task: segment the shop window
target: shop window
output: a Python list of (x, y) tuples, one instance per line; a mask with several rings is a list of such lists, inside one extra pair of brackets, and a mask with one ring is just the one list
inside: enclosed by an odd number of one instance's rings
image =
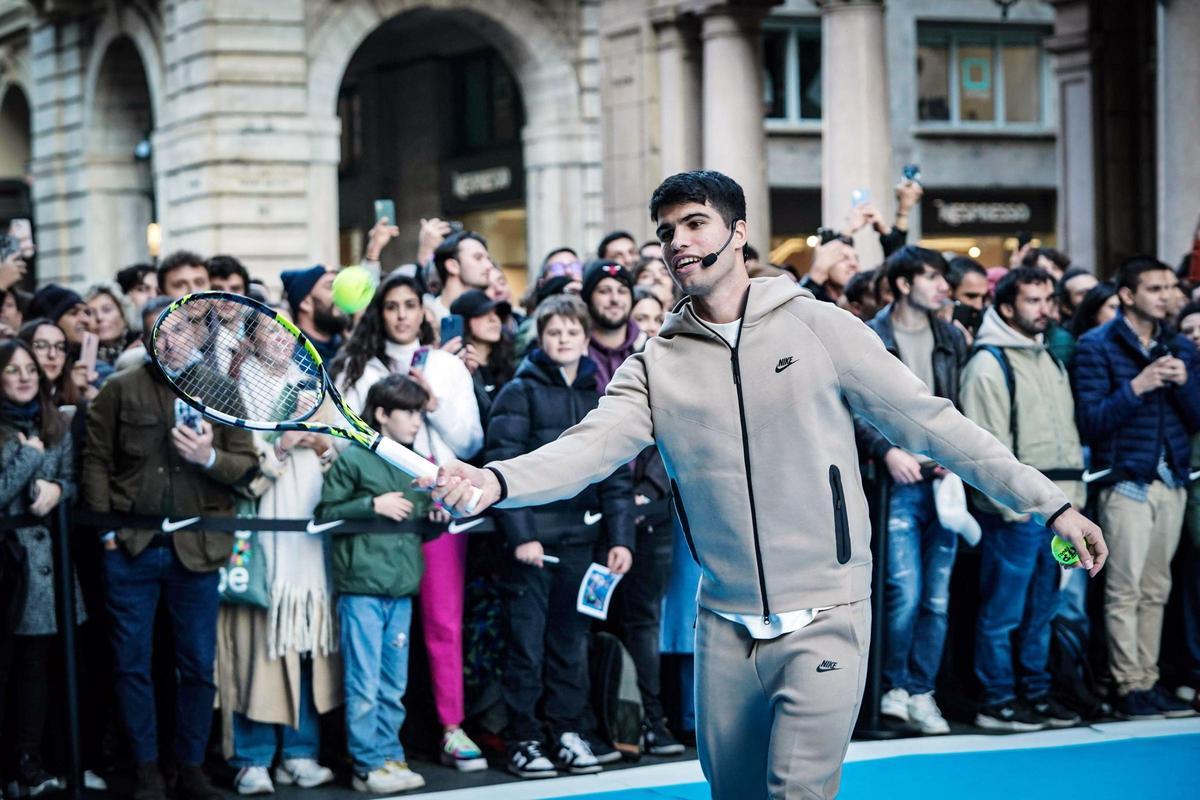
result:
[(1043, 128), (1047, 123), (1046, 103), (1049, 65), (1042, 44), (1043, 32), (1029, 29), (949, 29), (939, 26), (923, 25), (919, 28), (917, 55), (918, 119), (921, 123), (960, 126)]
[(769, 23), (764, 32), (763, 50), (764, 62), (764, 117), (770, 122), (790, 124), (821, 120), (821, 44), (819, 23), (814, 21), (788, 24)]
[(494, 51), (463, 56), (452, 62), (453, 85), (460, 113), (455, 115), (457, 132), (455, 139), (457, 154), (468, 154), (519, 143), (523, 117), (520, 95), (513, 76), (501, 57)]
[(355, 88), (344, 88), (338, 99), (338, 115), (341, 125), (339, 172), (344, 175), (353, 174), (357, 169), (363, 157), (362, 108), (361, 96)]

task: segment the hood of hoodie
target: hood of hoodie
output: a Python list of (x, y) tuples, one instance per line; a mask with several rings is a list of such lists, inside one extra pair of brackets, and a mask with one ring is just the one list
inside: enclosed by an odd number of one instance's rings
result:
[[(802, 296), (813, 297), (813, 293), (801, 287), (788, 276), (751, 278), (742, 316), (742, 326), (746, 329), (757, 324), (771, 312), (795, 298)], [(698, 317), (690, 296), (680, 301), (666, 317), (658, 336), (665, 338), (681, 335), (694, 335), (710, 338), (720, 336)]]
[(631, 317), (626, 324), (626, 338), (618, 348), (609, 348), (593, 337), (589, 338), (588, 347), (606, 357), (626, 356), (631, 352), (641, 333), (640, 329)]
[(1044, 334), (1038, 334), (1035, 339), (1031, 339), (1017, 331), (1005, 322), (993, 306), (987, 309), (975, 340), (976, 346), (988, 345), (1009, 348), (1028, 348), (1032, 349), (1044, 347)]
[[(560, 367), (554, 362), (539, 348), (535, 348), (521, 363), (513, 377), (523, 378), (548, 386), (565, 386), (565, 380)], [(595, 391), (597, 368), (595, 362), (585, 355), (580, 361), (575, 380), (570, 388)]]

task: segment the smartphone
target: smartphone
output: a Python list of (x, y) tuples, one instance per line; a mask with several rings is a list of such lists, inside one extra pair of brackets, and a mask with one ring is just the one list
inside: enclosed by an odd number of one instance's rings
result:
[(854, 188), (851, 193), (851, 205), (853, 209), (865, 203), (870, 201), (870, 193), (868, 189), (864, 188)]
[(32, 225), (30, 220), (26, 218), (15, 218), (10, 221), (9, 230), (9, 234), (15, 237), (18, 241), (21, 253), (23, 258), (29, 259), (35, 254), (36, 250), (32, 232)]
[(423, 369), (428, 359), (430, 348), (426, 347), (421, 347), (414, 353), (410, 367), (411, 368)]
[(460, 221), (449, 221), (448, 223), (452, 234), (459, 233), (464, 230), (464, 224)]
[(451, 314), (441, 320), (440, 327), (440, 341), (443, 345), (454, 338), (463, 336), (465, 324), (464, 319), (461, 315)]
[(920, 181), (921, 174), (919, 165), (914, 163), (904, 165), (902, 171), (902, 175), (905, 180), (911, 181), (919, 183)]
[(175, 422), (176, 427), (188, 427), (198, 434), (203, 433), (202, 418), (198, 411), (179, 398), (175, 398), (174, 402)]
[(20, 239), (10, 234), (4, 234), (0, 236), (0, 261), (4, 261), (21, 251)]
[(1027, 231), (1020, 231), (1016, 233), (1017, 245), (1017, 249), (1019, 250), (1024, 247), (1032, 241), (1032, 234)]
[(957, 303), (953, 312), (952, 319), (958, 321), (966, 328), (973, 333), (978, 329), (982, 322), (983, 312), (967, 304)]
[(89, 382), (93, 379), (95, 372), (98, 350), (99, 340), (96, 334), (89, 332), (85, 332), (82, 339), (79, 362), (85, 364), (87, 377)]
[(390, 199), (376, 199), (374, 202), (374, 212), (376, 224), (385, 217), (386, 217), (391, 225), (397, 225), (397, 220), (394, 201)]

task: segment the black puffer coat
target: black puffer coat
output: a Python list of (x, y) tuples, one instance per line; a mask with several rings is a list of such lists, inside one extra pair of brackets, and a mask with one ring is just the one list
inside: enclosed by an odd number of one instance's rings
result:
[[(535, 349), (522, 363), (513, 379), (502, 388), (491, 408), (486, 429), (486, 462), (510, 458), (527, 453), (553, 440), (578, 422), (599, 403), (595, 362), (583, 357), (575, 381), (568, 386), (559, 368), (539, 349)], [(603, 480), (586, 488), (573, 498), (537, 508), (494, 510), (495, 517), (510, 549), (531, 541), (540, 541), (552, 555), (552, 545), (558, 543), (592, 543), (604, 536), (608, 547), (621, 545), (633, 550), (634, 537), (632, 471), (623, 465)]]

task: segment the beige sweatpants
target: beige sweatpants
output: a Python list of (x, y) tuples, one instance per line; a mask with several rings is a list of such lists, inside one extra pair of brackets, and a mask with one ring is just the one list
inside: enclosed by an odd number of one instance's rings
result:
[(1153, 688), (1159, 677), (1158, 663), (1165, 606), (1169, 597), (1172, 582), (1170, 566), (1181, 537), (1186, 500), (1185, 488), (1170, 489), (1159, 480), (1149, 485), (1147, 501), (1142, 502), (1127, 497), (1110, 488), (1100, 494), (1100, 524), (1110, 551), (1106, 565), (1105, 616), (1110, 666), (1119, 694)]
[(701, 608), (696, 623), (696, 703), (699, 758), (714, 800), (834, 798), (839, 790), (842, 765), (863, 696), (870, 634), (870, 600), (864, 600), (819, 612), (810, 625), (774, 639), (753, 641), (744, 627)]

